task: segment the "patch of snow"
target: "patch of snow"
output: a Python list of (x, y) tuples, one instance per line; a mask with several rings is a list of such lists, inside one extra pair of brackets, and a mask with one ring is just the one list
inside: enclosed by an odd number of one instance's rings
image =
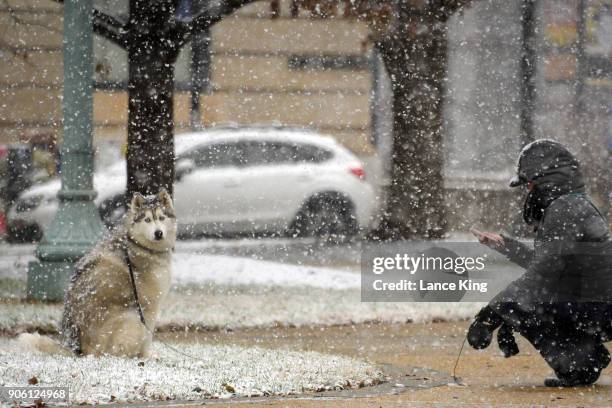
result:
[(164, 400), (198, 400), (208, 398), (220, 398), (268, 395), (286, 395), (314, 391), (350, 388), (374, 384), (382, 380), (382, 373), (369, 363), (351, 358), (314, 352), (294, 351), (283, 349), (271, 350), (255, 347), (249, 348), (192, 344), (177, 344), (173, 345), (198, 360), (179, 355), (158, 342), (153, 344), (153, 357), (143, 361), (106, 356), (102, 357), (81, 357), (46, 355), (27, 351), (15, 340), (0, 339), (0, 386), (27, 386), (29, 378), (36, 377), (39, 386), (69, 386), (71, 404)]
[[(359, 272), (328, 268), (293, 265), (222, 255), (182, 254), (174, 257), (173, 273), (174, 285), (163, 307), (157, 327), (163, 329), (173, 327), (194, 327), (211, 329), (226, 328), (267, 327), (273, 326), (334, 325), (375, 321), (399, 323), (410, 322), (420, 323), (435, 320), (458, 320), (472, 317), (483, 304), (477, 303), (371, 303), (361, 302)], [(15, 333), (27, 330), (39, 330), (55, 332), (61, 319), (62, 305), (34, 304), (9, 301), (0, 304), (0, 331)]]
[(61, 321), (62, 306), (55, 304), (40, 304), (28, 303), (8, 302), (6, 303), (0, 303), (0, 331), (20, 332), (34, 329), (46, 332), (50, 331), (55, 333)]
[(250, 285), (290, 287), (303, 286), (339, 290), (360, 288), (360, 277), (358, 273), (329, 268), (285, 264), (224, 255), (210, 255), (183, 254), (173, 257), (173, 283), (180, 285), (211, 282), (227, 285)]
[(289, 247), (297, 245), (313, 245), (317, 241), (313, 238), (282, 238), (276, 237), (272, 238), (262, 237), (256, 238), (231, 238), (227, 239), (217, 238), (200, 238), (193, 240), (180, 240), (176, 242), (175, 253), (201, 253), (205, 251), (216, 250), (226, 250), (248, 248), (276, 248)]
[[(343, 291), (313, 288), (272, 287), (268, 288), (234, 287), (207, 285), (206, 286), (177, 288), (170, 292), (157, 325), (158, 329), (193, 327), (209, 329), (264, 327), (276, 326), (335, 325), (370, 322), (381, 322), (404, 323), (408, 322), (423, 323), (440, 320), (447, 321), (462, 320), (474, 316), (483, 305), (482, 303), (415, 303), (411, 302), (381, 303), (360, 302), (360, 290), (347, 290)], [(27, 330), (55, 331), (61, 321), (62, 305), (0, 303), (0, 331), (15, 333)]]
[(15, 254), (17, 255), (10, 254), (12, 255), (0, 256), (0, 278), (18, 279), (25, 280), (27, 275), (27, 267), (28, 263), (36, 259), (33, 254)]
[[(182, 252), (173, 255), (173, 280), (176, 285), (212, 282), (219, 284), (236, 285), (295, 286), (307, 286), (340, 290), (360, 287), (360, 277), (358, 273), (331, 268), (286, 264), (276, 262), (256, 260), (248, 258), (225, 255), (198, 254)], [(0, 259), (0, 278), (4, 278), (26, 280), (27, 263), (35, 259), (32, 255), (22, 255)]]

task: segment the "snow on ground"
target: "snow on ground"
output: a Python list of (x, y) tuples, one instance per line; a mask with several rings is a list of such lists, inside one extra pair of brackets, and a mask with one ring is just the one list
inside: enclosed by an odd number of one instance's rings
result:
[(27, 386), (29, 379), (36, 377), (39, 386), (69, 386), (71, 404), (174, 399), (178, 400), (212, 398), (224, 398), (238, 396), (285, 395), (313, 391), (350, 388), (374, 384), (382, 380), (382, 373), (369, 363), (351, 358), (314, 352), (295, 352), (283, 349), (271, 350), (254, 347), (249, 348), (202, 345), (178, 345), (180, 349), (197, 360), (177, 354), (160, 343), (153, 343), (153, 357), (145, 360), (110, 357), (82, 357), (46, 355), (25, 351), (16, 340), (0, 339), (0, 385)]
[(217, 284), (236, 285), (255, 285), (288, 287), (305, 286), (337, 290), (360, 288), (360, 277), (358, 273), (329, 268), (315, 267), (277, 263), (278, 262), (262, 261), (224, 255), (210, 255), (182, 254), (173, 258), (173, 281), (179, 285), (193, 283), (213, 282)]
[[(167, 299), (158, 323), (159, 328), (193, 327), (210, 329), (254, 327), (346, 324), (374, 321), (397, 322), (426, 322), (434, 320), (452, 320), (463, 319), (473, 316), (482, 305), (477, 303), (372, 303), (360, 302), (360, 274), (356, 271), (294, 265), (222, 255), (183, 254), (174, 255), (174, 287)], [(23, 298), (25, 286), (23, 273), (18, 280), (8, 278), (0, 279), (0, 297), (14, 299), (0, 304), (0, 331), (15, 333), (25, 330), (35, 330), (54, 331), (61, 319), (61, 306), (17, 302), (14, 298)], [(12, 297), (5, 294), (19, 292)]]
[[(346, 324), (378, 321), (400, 323), (411, 322), (422, 323), (441, 320), (448, 321), (465, 319), (475, 315), (483, 304), (477, 303), (372, 303), (360, 302), (360, 292), (356, 290), (344, 290), (340, 291), (311, 288), (263, 288), (212, 286), (205, 286), (196, 288), (180, 288), (171, 292), (162, 311), (157, 329), (164, 330), (172, 328), (195, 328), (208, 329), (283, 326), (328, 325)], [(0, 304), (0, 331), (11, 333), (34, 330), (55, 331), (61, 320), (62, 307), (58, 305), (47, 305), (11, 302)]]
[(223, 328), (263, 327), (274, 326), (336, 325), (371, 322), (383, 322), (404, 323), (408, 322), (423, 323), (442, 320), (446, 321), (461, 320), (474, 316), (484, 304), (478, 303), (419, 303), (411, 302), (391, 303), (361, 302), (359, 290), (346, 290), (340, 291), (311, 288), (273, 288), (256, 290), (236, 288), (210, 287), (208, 291), (197, 290), (175, 291), (171, 293), (158, 323), (159, 328), (176, 326), (180, 327)]
[[(305, 266), (258, 260), (248, 258), (224, 255), (197, 254), (181, 252), (173, 255), (173, 281), (178, 284), (213, 282), (219, 284), (237, 285), (294, 286), (307, 286), (334, 289), (360, 288), (360, 276), (354, 271), (349, 271), (330, 268)], [(9, 279), (26, 280), (27, 263), (35, 259), (31, 254), (22, 253), (12, 256), (0, 257), (0, 278)]]

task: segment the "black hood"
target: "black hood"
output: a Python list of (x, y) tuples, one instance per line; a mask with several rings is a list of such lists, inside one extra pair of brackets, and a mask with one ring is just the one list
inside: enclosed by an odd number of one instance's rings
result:
[(585, 186), (579, 162), (572, 153), (559, 143), (549, 140), (538, 140), (524, 147), (519, 157), (516, 177), (512, 180), (510, 186), (515, 187), (530, 182), (534, 182), (534, 187), (527, 197), (525, 202), (523, 215), (526, 222), (530, 224), (540, 220), (546, 207), (559, 196), (571, 193), (584, 193)]

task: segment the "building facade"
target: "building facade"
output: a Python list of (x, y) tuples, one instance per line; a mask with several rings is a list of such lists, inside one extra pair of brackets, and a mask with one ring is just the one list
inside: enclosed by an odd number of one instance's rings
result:
[[(343, 13), (343, 1), (329, 10), (296, 8), (293, 0), (252, 2), (216, 25), (212, 30), (209, 52), (211, 63), (206, 75), (207, 85), (199, 91), (200, 109), (196, 117), (191, 117), (191, 45), (187, 45), (176, 64), (175, 122), (177, 134), (199, 126), (222, 124), (284, 124), (310, 127), (329, 134), (370, 163), (378, 184), (384, 184), (384, 164), (389, 162), (391, 93), (388, 78), (372, 50), (367, 25)], [(520, 116), (523, 0), (482, 0), (452, 17), (448, 25), (449, 59), (444, 128), (446, 164), (445, 178), (452, 229), (464, 230), (475, 224), (497, 228), (520, 220), (520, 195), (508, 189), (507, 181), (515, 169), (515, 161), (522, 142)], [(598, 205), (610, 210), (611, 91), (609, 70), (612, 38), (605, 23), (612, 20), (612, 6), (601, 0), (540, 0), (536, 2), (536, 64), (533, 138), (554, 138), (569, 145), (587, 165), (590, 187)], [(52, 0), (6, 0), (0, 3), (0, 144), (15, 143), (47, 134), (61, 138), (62, 50), (62, 5)], [(127, 114), (127, 53), (98, 36), (95, 41), (94, 139), (112, 141), (120, 145), (125, 142)], [(127, 15), (127, 0), (96, 0), (96, 6), (119, 15)], [(581, 26), (580, 9), (586, 17)], [(586, 27), (581, 38), (580, 27)]]
[[(371, 109), (372, 71), (367, 43), (368, 30), (366, 25), (353, 19), (331, 19), (311, 18), (308, 12), (301, 11), (297, 17), (290, 16), (291, 1), (283, 1), (275, 11), (268, 2), (259, 2), (246, 6), (214, 27), (212, 31), (210, 86), (200, 94), (201, 108), (199, 121), (203, 127), (221, 124), (286, 124), (311, 127), (332, 135), (356, 153), (368, 156), (374, 152), (371, 140)], [(0, 143), (17, 142), (36, 132), (61, 134), (62, 38), (62, 6), (51, 0), (9, 1), (0, 4), (0, 51), (2, 55), (0, 72)], [(96, 139), (124, 140), (126, 135), (127, 107), (127, 54), (103, 38), (95, 37), (95, 73), (94, 118)], [(190, 130), (190, 73), (191, 47), (187, 44), (176, 65), (175, 121), (177, 133)], [(119, 15), (127, 15), (127, 0), (99, 0), (95, 5)]]

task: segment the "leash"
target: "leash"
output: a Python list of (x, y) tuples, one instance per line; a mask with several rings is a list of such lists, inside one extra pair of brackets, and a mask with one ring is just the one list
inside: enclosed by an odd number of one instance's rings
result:
[(125, 261), (128, 267), (129, 274), (133, 293), (135, 303), (139, 316), (141, 323), (148, 329), (146, 324), (144, 315), (139, 298), (134, 275), (133, 268), (131, 261), (129, 257), (127, 245), (124, 252), (125, 257)]
[(467, 333), (466, 333), (461, 346), (458, 354), (456, 360), (455, 364), (453, 368), (452, 375), (454, 383), (458, 385), (463, 386), (464, 384), (460, 382), (456, 374), (456, 371), (467, 339)]
[[(153, 337), (154, 335), (154, 331), (150, 329), (146, 322), (144, 314), (139, 298), (132, 263), (130, 259), (127, 246), (125, 246), (124, 249), (125, 261), (128, 267), (129, 274), (135, 303), (139, 316), (141, 322), (145, 328)], [(186, 353), (180, 350), (160, 339), (156, 339), (167, 348), (176, 353), (194, 360), (204, 362), (208, 361), (193, 356)]]

